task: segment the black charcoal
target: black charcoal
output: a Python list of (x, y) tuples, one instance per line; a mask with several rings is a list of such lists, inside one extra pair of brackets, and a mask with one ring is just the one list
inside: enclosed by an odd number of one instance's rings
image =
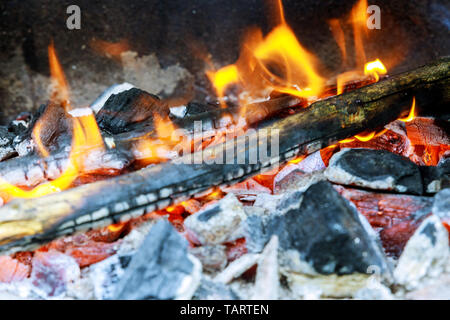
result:
[(423, 194), (423, 186), (419, 167), (408, 159), (385, 150), (359, 149), (346, 149), (335, 154), (330, 160), (329, 166), (325, 171), (325, 176), (332, 182), (345, 185), (359, 186), (371, 189), (382, 190), (394, 190), (398, 192), (415, 194), (419, 195)]
[(162, 118), (168, 117), (169, 109), (166, 104), (161, 101), (158, 97), (136, 88), (131, 88), (131, 89), (115, 94), (111, 95), (97, 114), (96, 117), (97, 122), (100, 128), (108, 133), (115, 134), (131, 131), (144, 125), (153, 120), (154, 114), (158, 114)]
[(370, 226), (363, 216), (359, 214), (353, 206), (336, 191), (330, 183), (323, 181), (310, 186), (305, 192), (298, 207), (290, 209), (286, 214), (274, 216), (264, 229), (266, 237), (273, 234), (279, 235), (280, 247), (283, 251), (298, 252), (294, 256), (307, 263), (318, 273), (325, 274), (350, 274), (355, 272), (366, 273), (370, 266), (378, 266), (383, 273), (388, 272), (388, 268), (384, 254)]

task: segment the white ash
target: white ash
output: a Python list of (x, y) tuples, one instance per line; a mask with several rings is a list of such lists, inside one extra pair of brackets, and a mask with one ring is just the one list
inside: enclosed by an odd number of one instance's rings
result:
[(186, 276), (183, 280), (181, 284), (176, 293), (175, 300), (187, 300), (192, 298), (195, 292), (200, 284), (202, 273), (202, 264), (197, 258), (190, 254), (188, 254), (188, 259), (193, 263), (193, 269), (190, 275)]
[(84, 108), (76, 108), (69, 111), (68, 112), (71, 116), (75, 118), (89, 116), (93, 114), (93, 110), (87, 107), (82, 107)]
[(85, 275), (85, 279), (88, 278), (93, 287), (93, 294), (96, 299), (112, 299), (116, 288), (116, 285), (119, 281), (130, 261), (132, 256), (132, 253), (126, 255), (122, 254), (116, 254), (108, 258), (89, 267), (89, 272)]
[[(152, 227), (156, 223), (157, 219), (151, 219), (133, 228), (128, 235), (124, 237), (118, 246), (117, 250), (117, 254), (127, 254), (135, 251), (139, 248)], [(160, 217), (164, 219), (164, 216)]]
[(368, 285), (358, 290), (353, 296), (354, 299), (361, 300), (394, 300), (395, 298), (390, 289), (376, 279), (369, 279)]
[(204, 245), (206, 246), (201, 246), (188, 249), (190, 253), (198, 259), (199, 259), (202, 264), (204, 272), (214, 272), (221, 271), (225, 267), (227, 263), (226, 248), (224, 245)]
[(244, 272), (248, 270), (257, 263), (260, 256), (259, 254), (253, 254), (249, 253), (251, 254), (246, 254), (237, 259), (232, 262), (221, 272), (214, 278), (215, 283), (216, 282), (226, 283), (224, 284), (230, 283), (234, 279), (240, 277)]
[(304, 174), (294, 171), (286, 176), (280, 180), (274, 179), (274, 194), (284, 194), (290, 191), (304, 191), (310, 187), (311, 185), (316, 183), (320, 181), (326, 180), (324, 173), (325, 170), (320, 170), (310, 173), (304, 173)]
[[(407, 293), (403, 296), (400, 297), (413, 300), (450, 300), (450, 273), (445, 273), (420, 288)], [(448, 263), (450, 265), (450, 259)]]
[(160, 219), (152, 228), (142, 244), (132, 258), (124, 273), (117, 284), (113, 299), (120, 299), (131, 300), (138, 299), (190, 299), (199, 285), (202, 271), (202, 267), (198, 259), (188, 253), (188, 243), (176, 230), (167, 219)]
[(222, 283), (212, 281), (208, 276), (203, 275), (200, 284), (195, 293), (193, 297), (194, 300), (235, 300), (239, 298), (230, 287)]
[(11, 157), (16, 153), (16, 150), (11, 146), (8, 146), (4, 147), (0, 147), (0, 161), (2, 161)]
[(33, 140), (31, 139), (28, 139), (24, 140), (15, 145), (15, 151), (17, 152), (19, 157), (25, 156), (33, 151), (36, 147), (36, 146)]
[(135, 86), (129, 83), (125, 82), (120, 84), (115, 84), (105, 90), (90, 106), (91, 109), (96, 113), (102, 108), (111, 95), (116, 94), (118, 94), (124, 91), (126, 91), (134, 87)]
[(325, 169), (326, 167), (323, 161), (319, 150), (309, 155), (304, 159), (297, 164), (297, 168), (301, 170), (306, 173), (311, 173), (316, 171)]
[(176, 117), (178, 118), (182, 118), (186, 115), (187, 111), (187, 110), (186, 106), (182, 105), (184, 106), (180, 106), (170, 107), (170, 113)]
[(278, 247), (279, 243), (278, 238), (275, 234), (268, 243), (259, 257), (253, 294), (251, 299), (258, 300), (276, 300), (279, 296), (279, 288), (280, 284), (279, 280), (278, 261)]
[(400, 257), (396, 268), (394, 271), (394, 277), (397, 284), (409, 290), (415, 289), (424, 284), (427, 279), (435, 278), (445, 271), (448, 264), (450, 252), (449, 249), (449, 239), (448, 232), (442, 224), (439, 218), (435, 215), (432, 215), (425, 219), (407, 243)]
[(283, 196), (281, 195), (273, 195), (265, 193), (262, 193), (257, 195), (253, 204), (253, 207), (257, 207), (265, 209), (268, 213), (273, 213), (276, 211), (278, 203), (279, 203)]
[(370, 278), (367, 274), (357, 273), (340, 276), (336, 274), (310, 276), (302, 274), (292, 273), (287, 273), (286, 276), (292, 295), (297, 299), (308, 299), (331, 298), (354, 298), (359, 290), (368, 287)]
[(229, 194), (217, 202), (194, 214), (188, 217), (184, 222), (187, 234), (200, 244), (220, 244), (232, 240), (236, 238), (236, 232), (240, 233), (241, 222), (245, 220), (246, 216), (242, 205), (233, 194)]

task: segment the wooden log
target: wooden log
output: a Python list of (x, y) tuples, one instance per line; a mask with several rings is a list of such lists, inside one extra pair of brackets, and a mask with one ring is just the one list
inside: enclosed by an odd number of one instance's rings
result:
[[(316, 102), (306, 109), (258, 130), (252, 130), (233, 141), (211, 147), (192, 155), (185, 155), (177, 163), (171, 162), (150, 167), (104, 181), (100, 181), (36, 199), (17, 199), (0, 208), (0, 251), (4, 252), (22, 250), (26, 247), (32, 247), (59, 236), (129, 218), (157, 208), (162, 208), (182, 198), (191, 196), (215, 186), (238, 182), (268, 169), (297, 155), (311, 153), (336, 142), (367, 130), (372, 130), (407, 114), (414, 95), (418, 104), (423, 108), (438, 102), (445, 103), (450, 102), (450, 58), (445, 58), (436, 62), (347, 93)], [(278, 151), (267, 157), (259, 152), (258, 144), (250, 143), (267, 134), (267, 129), (273, 134), (278, 132)], [(229, 155), (234, 153), (231, 163), (219, 164), (224, 155)], [(191, 160), (200, 158), (206, 155), (207, 163), (189, 164)], [(251, 162), (253, 154), (257, 154), (255, 163)], [(276, 138), (268, 144), (276, 143)]]

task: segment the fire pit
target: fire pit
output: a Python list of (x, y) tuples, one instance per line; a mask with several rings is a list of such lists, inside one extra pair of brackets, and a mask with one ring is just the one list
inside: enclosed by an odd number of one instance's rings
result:
[(292, 1), (210, 2), (111, 1), (102, 5), (89, 2), (41, 1), (39, 5), (13, 1), (3, 3), (6, 41), (3, 50), (0, 121), (0, 298), (51, 299), (313, 299), (326, 298), (381, 299), (450, 299), (450, 164), (449, 87), (450, 63), (447, 39), (440, 34), (449, 9), (437, 1), (413, 5), (360, 1), (337, 2)]

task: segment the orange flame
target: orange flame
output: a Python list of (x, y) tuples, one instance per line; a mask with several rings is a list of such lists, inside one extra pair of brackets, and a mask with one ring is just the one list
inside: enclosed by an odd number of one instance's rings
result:
[(376, 132), (374, 131), (372, 132), (371, 132), (365, 135), (355, 135), (354, 137), (360, 141), (365, 142), (371, 140), (373, 138), (374, 138)]
[(402, 118), (397, 119), (403, 122), (408, 122), (412, 121), (415, 117), (415, 106), (416, 104), (415, 97), (413, 97), (413, 100), (410, 111), (407, 117), (403, 118)]
[(174, 125), (169, 118), (163, 118), (156, 113), (154, 115), (155, 130), (158, 137), (155, 138), (139, 139), (134, 146), (133, 152), (136, 160), (138, 160), (141, 164), (146, 165), (153, 163), (158, 163), (167, 160), (171, 157), (170, 154), (175, 145), (182, 141), (183, 137), (179, 135)]
[(367, 17), (367, 12), (366, 14), (367, 6), (367, 0), (360, 0), (353, 8), (351, 12), (351, 20), (353, 27), (354, 44), (356, 57), (356, 64), (359, 68), (366, 62), (366, 58), (363, 41), (363, 34), (367, 29), (366, 23)]
[(52, 41), (48, 48), (48, 52), (50, 69), (51, 78), (53, 87), (51, 99), (60, 102), (66, 110), (66, 112), (69, 107), (70, 102), (69, 97), (69, 87), (67, 83), (65, 75), (57, 57), (54, 46), (53, 41)]

